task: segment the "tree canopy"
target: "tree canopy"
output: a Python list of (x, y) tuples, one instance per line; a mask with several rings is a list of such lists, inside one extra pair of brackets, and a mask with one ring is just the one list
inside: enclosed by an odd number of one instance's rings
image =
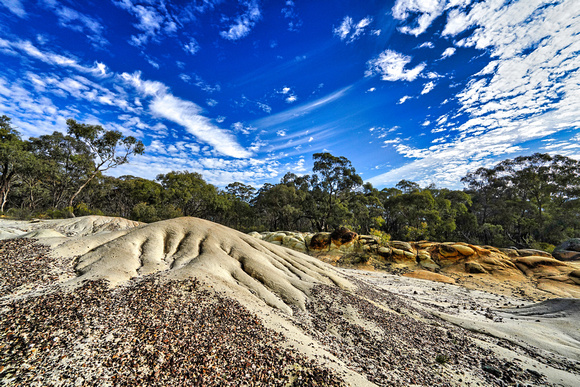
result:
[(23, 140), (7, 116), (0, 116), (0, 211), (19, 217), (35, 216), (56, 217), (91, 214), (107, 214), (149, 222), (181, 216), (195, 216), (218, 222), (243, 231), (264, 230), (330, 231), (343, 226), (360, 233), (379, 232), (400, 240), (460, 241), (501, 246), (547, 248), (571, 237), (577, 237), (580, 231), (580, 162), (564, 156), (537, 153), (505, 160), (490, 168), (481, 168), (466, 175), (462, 180), (466, 188), (462, 190), (452, 190), (433, 186), (423, 187), (409, 180), (402, 180), (394, 187), (378, 190), (369, 183), (365, 183), (347, 158), (326, 153), (314, 153), (312, 174), (303, 175), (287, 172), (276, 185), (268, 183), (259, 188), (240, 182), (233, 182), (221, 189), (205, 181), (200, 173), (188, 171), (171, 171), (157, 176), (156, 181), (134, 176), (111, 177), (103, 173), (129, 161), (130, 157), (143, 154), (144, 145), (134, 138), (96, 125), (86, 125), (68, 119), (66, 135), (59, 132)]

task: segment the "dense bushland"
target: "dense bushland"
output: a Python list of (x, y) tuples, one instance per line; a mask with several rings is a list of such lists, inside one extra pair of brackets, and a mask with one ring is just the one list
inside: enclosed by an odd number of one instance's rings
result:
[(259, 189), (235, 181), (222, 189), (207, 183), (198, 172), (174, 171), (157, 176), (155, 181), (133, 176), (112, 177), (104, 174), (107, 170), (128, 162), (131, 156), (144, 153), (144, 145), (132, 137), (123, 137), (120, 132), (106, 130), (99, 126), (79, 124), (73, 120), (67, 121), (67, 135), (57, 132), (24, 141), (12, 126), (8, 117), (1, 116), (0, 123), (0, 210), (9, 216), (24, 218), (77, 216), (93, 214), (114, 215), (149, 222), (181, 216), (194, 216), (212, 220), (243, 231), (258, 230), (328, 231), (344, 225), (359, 233), (388, 233), (393, 239), (408, 240), (459, 241), (500, 246), (532, 247), (550, 250), (551, 246), (580, 235), (580, 162), (570, 158), (539, 153), (503, 161), (492, 168), (481, 168), (462, 178), (465, 190), (451, 190), (434, 186), (421, 187), (414, 182), (403, 180), (394, 187), (378, 190), (368, 183), (364, 183), (348, 159), (325, 153), (315, 153), (312, 174), (300, 176), (289, 172), (276, 184), (266, 184)]

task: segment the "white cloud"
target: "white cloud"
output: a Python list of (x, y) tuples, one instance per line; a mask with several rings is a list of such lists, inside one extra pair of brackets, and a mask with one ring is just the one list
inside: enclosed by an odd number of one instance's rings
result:
[(276, 133), (277, 135), (281, 137), (285, 137), (287, 134), (288, 133), (284, 130), (278, 130)]
[(411, 62), (412, 58), (397, 52), (387, 49), (377, 57), (367, 62), (368, 69), (365, 73), (365, 76), (373, 76), (377, 74), (381, 74), (381, 79), (385, 81), (399, 81), (397, 80), (411, 81), (415, 80), (420, 73), (422, 72), (426, 65), (422, 63), (411, 69), (406, 69), (406, 66)]
[(281, 8), (281, 12), (288, 21), (288, 31), (298, 31), (300, 27), (301, 27), (303, 23), (297, 13), (295, 9), (295, 2), (292, 0), (285, 0), (285, 7)]
[(257, 120), (255, 123), (260, 129), (267, 128), (285, 123), (296, 118), (307, 114), (315, 110), (323, 107), (339, 99), (343, 96), (350, 90), (352, 86), (348, 86), (312, 102), (294, 107), (282, 112)]
[(186, 170), (201, 173), (208, 183), (223, 187), (234, 181), (255, 185), (268, 181), (279, 176), (279, 162), (273, 158), (257, 159), (226, 159), (208, 155), (200, 157), (201, 152), (196, 144), (178, 143), (168, 145), (159, 141), (147, 147), (147, 153), (133, 159), (130, 164), (123, 165), (111, 171), (112, 176), (135, 175), (151, 179), (155, 179), (157, 175), (167, 173), (171, 171)]
[(456, 50), (457, 49), (453, 47), (449, 47), (442, 53), (441, 58), (442, 59), (448, 58), (449, 57), (455, 54)]
[(58, 54), (48, 51), (43, 51), (39, 49), (30, 42), (28, 41), (11, 41), (0, 38), (0, 48), (14, 49), (33, 58), (41, 61), (47, 64), (59, 67), (71, 68), (84, 73), (102, 74), (103, 64), (96, 62), (93, 67), (89, 67), (79, 64), (78, 59)]
[(70, 77), (60, 77), (54, 74), (41, 76), (31, 73), (27, 74), (28, 79), (32, 81), (33, 87), (39, 91), (45, 93), (52, 93), (64, 98), (71, 96), (77, 99), (99, 104), (118, 107), (124, 110), (130, 110), (129, 105), (126, 99), (126, 95), (124, 95), (119, 92), (114, 92), (82, 76), (78, 75)]
[(218, 103), (219, 102), (214, 99), (210, 99), (212, 98), (206, 100), (206, 104), (211, 107), (213, 107), (217, 105)]
[(232, 125), (232, 129), (233, 127), (234, 131), (239, 132), (243, 134), (248, 135), (252, 132), (256, 130), (256, 128), (252, 126), (249, 126), (245, 125), (241, 122), (237, 122), (233, 124)]
[(150, 107), (151, 111), (157, 116), (165, 118), (178, 124), (184, 127), (199, 140), (211, 146), (218, 152), (224, 155), (239, 158), (243, 158), (250, 157), (252, 154), (239, 145), (235, 137), (231, 133), (212, 124), (210, 120), (200, 114), (201, 110), (197, 105), (192, 102), (183, 100), (170, 94), (165, 94), (152, 100)]
[(192, 38), (191, 37), (190, 41), (183, 46), (184, 50), (188, 53), (192, 55), (194, 55), (199, 51), (200, 47), (196, 39)]
[(428, 41), (426, 42), (425, 42), (418, 46), (417, 48), (429, 48), (431, 49), (435, 47), (433, 43), (429, 41)]
[(202, 90), (209, 93), (219, 92), (221, 90), (221, 86), (218, 84), (212, 85), (206, 82), (203, 78), (196, 74), (193, 74), (193, 77), (187, 74), (182, 73), (178, 75), (182, 81), (192, 84), (198, 87)]
[(376, 88), (374, 87), (372, 87), (368, 89), (367, 92), (372, 92), (376, 91)]
[(166, 34), (171, 34), (175, 33), (177, 29), (177, 25), (166, 9), (164, 2), (156, 6), (152, 1), (145, 5), (139, 4), (134, 4), (133, 0), (118, 0), (113, 3), (121, 8), (126, 10), (138, 19), (134, 27), (143, 32), (132, 36), (129, 42), (136, 46), (141, 47), (147, 44), (150, 39), (158, 41), (161, 35)]
[(417, 36), (425, 32), (434, 20), (442, 14), (445, 8), (446, 0), (397, 0), (392, 9), (393, 17), (399, 20), (406, 20), (412, 16), (419, 15), (416, 19), (411, 22), (412, 26), (406, 25), (399, 28), (401, 32)]
[(26, 16), (26, 12), (23, 6), (22, 1), (18, 0), (0, 0), (0, 4), (1, 4), (9, 10), (16, 15), (21, 18), (23, 18)]
[(221, 31), (220, 34), (223, 38), (230, 40), (238, 40), (248, 35), (258, 20), (261, 20), (261, 11), (257, 0), (251, 0), (244, 3), (247, 8), (246, 12), (238, 16), (234, 19), (234, 23), (230, 25), (227, 31)]
[[(359, 22), (355, 24), (352, 18), (346, 15), (341, 24), (333, 30), (333, 34), (338, 37), (342, 40), (346, 40), (348, 44), (354, 41), (364, 34), (366, 28), (372, 23), (373, 19), (370, 17), (362, 18)], [(376, 35), (380, 35), (380, 29), (377, 34), (375, 30), (372, 32)]]
[(264, 103), (257, 101), (256, 103), (259, 108), (263, 111), (267, 113), (271, 113), (272, 109), (270, 106)]
[(218, 152), (225, 155), (237, 158), (251, 157), (251, 153), (239, 145), (234, 135), (230, 132), (220, 128), (211, 123), (211, 120), (201, 114), (202, 110), (199, 106), (190, 101), (183, 100), (171, 94), (168, 87), (161, 83), (156, 81), (141, 80), (141, 73), (128, 74), (124, 72), (121, 76), (125, 81), (133, 85), (143, 96), (153, 97), (149, 107), (154, 115), (161, 117), (176, 123), (184, 127), (187, 131), (195, 136), (198, 140), (211, 146)]
[[(403, 33), (409, 34), (417, 36), (423, 33), (432, 25), (433, 21), (443, 14), (448, 9), (450, 15), (461, 13), (473, 0), (397, 0), (392, 9), (393, 17), (399, 21), (409, 22), (398, 29)], [(500, 3), (503, 1), (490, 0), (491, 3)], [(426, 47), (433, 48), (433, 46), (429, 45)], [(448, 22), (448, 26), (454, 24)], [(455, 28), (456, 31), (462, 28)], [(463, 22), (461, 25), (466, 24)]]
[(408, 95), (404, 95), (406, 96), (401, 97), (397, 103), (397, 104), (401, 104), (405, 103), (408, 99), (410, 99), (414, 98)]
[(285, 101), (285, 102), (290, 104), (296, 102), (298, 98), (297, 97), (290, 87), (286, 87), (286, 86), (279, 91), (278, 92), (278, 93), (286, 96)]
[(435, 83), (433, 82), (427, 82), (424, 86), (421, 92), (421, 96), (422, 95), (426, 94), (430, 92), (434, 89), (435, 85)]
[(333, 31), (334, 35), (339, 37), (342, 40), (346, 39), (350, 32), (353, 27), (353, 21), (351, 17), (347, 16), (343, 19), (343, 20), (340, 26), (336, 27)]
[(43, 0), (43, 3), (57, 15), (59, 25), (84, 34), (92, 43), (96, 47), (101, 48), (110, 43), (103, 35), (104, 33), (104, 28), (100, 22), (94, 18), (79, 12), (71, 8), (64, 6), (53, 0)]

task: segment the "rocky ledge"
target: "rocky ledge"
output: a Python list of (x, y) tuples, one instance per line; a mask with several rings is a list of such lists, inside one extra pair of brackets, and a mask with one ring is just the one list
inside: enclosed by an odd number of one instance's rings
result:
[(517, 292), (532, 299), (544, 299), (548, 297), (571, 297), (580, 298), (580, 264), (576, 261), (564, 261), (559, 259), (563, 253), (569, 257), (573, 248), (580, 247), (580, 243), (568, 242), (557, 248), (554, 256), (546, 251), (532, 249), (500, 248), (476, 245), (461, 242), (399, 241), (387, 241), (371, 235), (359, 235), (342, 227), (333, 232), (307, 233), (280, 231), (276, 232), (250, 233), (253, 237), (312, 255), (338, 266), (375, 270), (384, 270), (414, 277), (442, 282), (463, 284), (475, 288), (483, 287), (492, 290), (498, 281), (512, 293)]

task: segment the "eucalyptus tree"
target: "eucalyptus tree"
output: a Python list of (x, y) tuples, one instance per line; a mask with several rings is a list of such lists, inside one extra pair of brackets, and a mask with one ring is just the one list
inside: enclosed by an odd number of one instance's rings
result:
[(68, 205), (72, 207), (74, 200), (80, 193), (97, 175), (116, 167), (125, 164), (129, 162), (129, 157), (133, 155), (142, 155), (145, 149), (143, 143), (132, 136), (124, 136), (120, 131), (114, 130), (105, 130), (101, 125), (92, 125), (79, 123), (72, 119), (66, 121), (68, 127), (67, 134), (84, 145), (92, 162), (88, 164), (89, 166), (84, 177), (81, 181), (79, 186), (69, 199)]
[(0, 118), (0, 212), (4, 212), (10, 190), (17, 173), (22, 168), (26, 154), (24, 150), (24, 143), (21, 138), (19, 133), (11, 124), (11, 119), (3, 114)]
[(216, 217), (218, 210), (224, 210), (228, 204), (226, 200), (218, 196), (218, 189), (211, 184), (208, 184), (199, 173), (186, 171), (172, 171), (166, 174), (161, 174), (156, 177), (163, 188), (163, 197), (165, 202), (173, 205), (178, 209), (186, 216), (193, 216), (212, 220)]
[(520, 246), (530, 246), (537, 242), (559, 243), (561, 239), (572, 236), (580, 224), (580, 218), (578, 202), (580, 197), (580, 162), (564, 156), (552, 156), (548, 154), (535, 153), (529, 156), (522, 156), (502, 161), (492, 168), (481, 168), (461, 179), (467, 186), (467, 192), (473, 196), (473, 210), (477, 216), (480, 226), (488, 230), (493, 229), (496, 236), (500, 226), (504, 237), (513, 244)]
[(362, 178), (357, 174), (355, 169), (347, 158), (334, 156), (329, 153), (315, 153), (313, 156), (314, 161), (313, 174), (310, 180), (311, 190), (311, 194), (313, 198), (311, 219), (316, 228), (320, 231), (327, 231), (332, 228), (340, 226), (344, 219), (353, 216), (348, 207), (348, 203), (351, 198), (350, 194), (362, 186), (363, 182)]

